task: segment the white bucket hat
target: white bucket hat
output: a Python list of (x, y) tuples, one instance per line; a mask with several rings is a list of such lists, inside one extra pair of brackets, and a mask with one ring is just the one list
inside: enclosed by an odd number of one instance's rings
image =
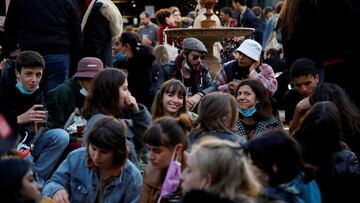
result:
[(259, 61), (262, 49), (261, 45), (257, 42), (255, 40), (247, 39), (241, 43), (241, 45), (235, 50), (241, 52), (247, 56), (257, 61)]

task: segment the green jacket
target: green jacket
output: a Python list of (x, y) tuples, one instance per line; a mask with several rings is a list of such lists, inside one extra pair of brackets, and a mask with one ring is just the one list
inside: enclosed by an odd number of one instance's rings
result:
[(53, 128), (64, 128), (64, 126), (69, 117), (76, 107), (81, 108), (84, 102), (85, 98), (80, 92), (81, 88), (82, 88), (80, 84), (73, 78), (66, 80), (66, 81), (49, 92), (47, 97), (46, 106), (51, 117), (53, 122)]

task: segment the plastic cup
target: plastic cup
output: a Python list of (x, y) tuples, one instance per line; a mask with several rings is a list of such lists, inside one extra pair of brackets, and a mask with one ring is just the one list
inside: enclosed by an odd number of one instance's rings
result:
[(41, 111), (45, 113), (45, 118), (42, 120), (34, 121), (34, 126), (36, 134), (41, 127), (42, 127), (46, 128), (47, 126), (48, 115), (48, 111)]

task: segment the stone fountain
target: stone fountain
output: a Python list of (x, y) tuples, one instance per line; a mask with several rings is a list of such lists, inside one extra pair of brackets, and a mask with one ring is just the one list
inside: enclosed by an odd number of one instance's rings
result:
[(167, 29), (164, 31), (167, 36), (172, 37), (194, 37), (202, 41), (206, 47), (208, 51), (208, 53), (204, 61), (208, 66), (210, 74), (213, 78), (217, 72), (220, 66), (220, 61), (214, 56), (213, 51), (212, 52), (214, 43), (220, 41), (226, 37), (232, 37), (247, 36), (256, 31), (252, 28), (240, 28), (236, 27), (228, 28), (215, 28), (215, 21), (211, 19), (211, 16), (214, 15), (213, 8), (217, 2), (217, 0), (200, 0), (200, 4), (205, 5), (206, 11), (205, 13), (206, 19), (201, 22), (201, 28), (181, 28)]

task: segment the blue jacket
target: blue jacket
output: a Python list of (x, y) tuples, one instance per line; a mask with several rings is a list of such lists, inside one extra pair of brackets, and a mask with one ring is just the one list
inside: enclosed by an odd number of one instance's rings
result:
[[(69, 193), (70, 203), (95, 203), (100, 185), (99, 178), (95, 169), (92, 169), (87, 166), (86, 152), (86, 148), (80, 148), (71, 152), (54, 173), (51, 178), (45, 184), (42, 192), (44, 196), (53, 197), (54, 193), (61, 189), (64, 189)], [(114, 178), (110, 184), (104, 188), (103, 203), (110, 203), (119, 202), (134, 203), (138, 202), (143, 181), (142, 176), (138, 169), (128, 160), (127, 160), (124, 167), (122, 168), (120, 176)]]
[(266, 188), (265, 187), (266, 192), (272, 194), (276, 197), (288, 203), (321, 203), (321, 196), (320, 191), (317, 184), (314, 179), (308, 182), (304, 182), (304, 173), (301, 173), (294, 178), (294, 179), (287, 183), (281, 184), (277, 186), (270, 186)]

